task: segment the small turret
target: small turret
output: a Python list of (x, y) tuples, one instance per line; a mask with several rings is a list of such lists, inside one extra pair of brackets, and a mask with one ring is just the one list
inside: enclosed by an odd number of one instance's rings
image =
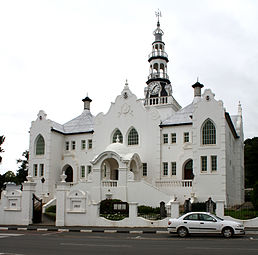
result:
[(194, 98), (199, 97), (201, 97), (201, 89), (205, 86), (203, 84), (199, 83), (199, 82), (197, 78), (197, 82), (191, 86), (194, 88)]
[(90, 110), (90, 104), (92, 101), (88, 96), (88, 95), (83, 99), (82, 100), (84, 103), (84, 110)]

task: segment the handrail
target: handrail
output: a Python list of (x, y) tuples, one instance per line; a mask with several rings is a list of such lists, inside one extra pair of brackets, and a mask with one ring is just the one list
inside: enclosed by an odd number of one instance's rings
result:
[(154, 50), (156, 51), (152, 51), (148, 56), (149, 58), (154, 57), (159, 57), (159, 56), (168, 58), (168, 54), (165, 52), (161, 50)]
[(186, 187), (184, 188), (192, 187), (192, 180), (159, 180), (155, 182), (158, 187)]
[(151, 79), (160, 78), (169, 79), (169, 77), (166, 73), (162, 72), (155, 72), (157, 73), (153, 73), (149, 74), (148, 79), (148, 80)]

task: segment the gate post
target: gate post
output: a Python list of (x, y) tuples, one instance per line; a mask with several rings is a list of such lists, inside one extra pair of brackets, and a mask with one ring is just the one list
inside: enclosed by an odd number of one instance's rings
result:
[(63, 181), (57, 186), (56, 195), (56, 226), (65, 226), (65, 222), (66, 206), (66, 201), (67, 191), (70, 189), (69, 184), (68, 184), (64, 181), (63, 183)]
[(170, 203), (171, 207), (171, 218), (178, 218), (179, 216), (179, 206), (180, 202), (178, 201), (173, 201)]
[(32, 223), (33, 209), (33, 193), (35, 193), (35, 188), (36, 184), (33, 180), (33, 179), (28, 176), (28, 181), (27, 181), (23, 183), (22, 202), (22, 225), (28, 225)]
[(130, 222), (131, 220), (134, 224), (134, 219), (135, 221), (138, 215), (138, 203), (136, 202), (128, 202), (129, 206), (129, 216)]
[(216, 201), (216, 214), (218, 217), (222, 217), (223, 219), (224, 215), (224, 206), (225, 202), (223, 200), (220, 200)]

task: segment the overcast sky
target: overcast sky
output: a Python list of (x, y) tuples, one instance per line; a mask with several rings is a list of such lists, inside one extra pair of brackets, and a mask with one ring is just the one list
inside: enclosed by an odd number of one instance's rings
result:
[(127, 77), (130, 89), (139, 98), (143, 98), (149, 67), (147, 57), (151, 50), (151, 44), (154, 40), (153, 31), (156, 27), (155, 11), (159, 8), (162, 12), (161, 27), (165, 33), (163, 37), (169, 57), (168, 72), (173, 88), (173, 95), (183, 107), (192, 102), (193, 90), (191, 86), (197, 79), (215, 93), (216, 99), (223, 100), (225, 109), (232, 115), (237, 113), (238, 101), (242, 103), (245, 139), (258, 136), (258, 29), (258, 0), (163, 0), (156, 1), (146, 0), (66, 0), (41, 0), (0, 0), (0, 135), (5, 135), (3, 161), (0, 167), (0, 173), (10, 170), (17, 171), (16, 161), (29, 146), (29, 129), (32, 121), (36, 119), (39, 110), (44, 110), (50, 119), (62, 124), (81, 114), (83, 107), (82, 99), (88, 94), (92, 100), (91, 109), (94, 115), (100, 112), (106, 113), (111, 103), (122, 90)]

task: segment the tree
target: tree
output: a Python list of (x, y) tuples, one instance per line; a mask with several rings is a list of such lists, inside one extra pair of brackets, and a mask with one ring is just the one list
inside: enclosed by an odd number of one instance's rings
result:
[(16, 181), (16, 177), (14, 173), (15, 172), (9, 171), (8, 171), (4, 174), (4, 178), (5, 182), (15, 182)]
[[(4, 149), (1, 148), (1, 146), (4, 142), (5, 141), (5, 137), (4, 136), (0, 136), (0, 153), (4, 152)], [(0, 164), (2, 160), (2, 159), (1, 155), (0, 158)]]
[(252, 202), (255, 209), (258, 210), (258, 180), (254, 185), (252, 195)]
[(26, 181), (26, 177), (28, 174), (28, 167), (29, 151), (27, 150), (25, 151), (24, 151), (22, 155), (23, 157), (22, 159), (18, 159), (17, 162), (18, 166), (19, 164), (19, 169), (17, 170), (16, 177), (16, 182), (17, 184), (21, 184), (22, 182)]
[(245, 187), (248, 188), (252, 188), (254, 185), (258, 180), (258, 137), (255, 137), (251, 139), (246, 139), (244, 143), (245, 144), (244, 151), (245, 171)]

